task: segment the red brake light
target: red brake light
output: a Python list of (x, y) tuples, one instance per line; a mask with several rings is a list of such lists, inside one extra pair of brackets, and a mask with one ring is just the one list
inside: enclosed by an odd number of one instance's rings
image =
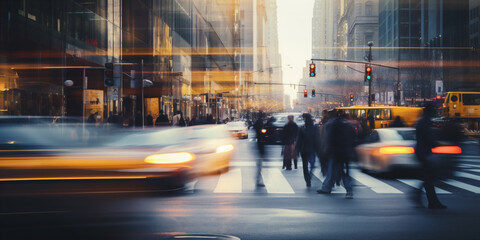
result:
[(443, 154), (460, 154), (462, 153), (462, 149), (460, 147), (456, 146), (440, 146), (432, 149), (432, 153)]
[(415, 153), (415, 151), (413, 147), (396, 146), (392, 146), (390, 147), (383, 147), (379, 149), (380, 154), (390, 155), (399, 154), (411, 154)]

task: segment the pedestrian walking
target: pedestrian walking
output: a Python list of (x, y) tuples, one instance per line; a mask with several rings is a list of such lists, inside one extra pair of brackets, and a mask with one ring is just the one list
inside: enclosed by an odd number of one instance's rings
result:
[(176, 111), (178, 112), (173, 116), (172, 121), (172, 126), (176, 127), (180, 126), (180, 121), (182, 117), (181, 113), (180, 111)]
[(283, 132), (283, 142), (284, 146), (283, 153), (283, 165), (282, 169), (291, 170), (292, 170), (292, 159), (293, 157), (294, 168), (297, 169), (298, 161), (297, 154), (295, 150), (296, 139), (298, 134), (298, 126), (294, 121), (294, 116), (289, 114), (288, 119), (288, 123), (284, 125)]
[(142, 127), (143, 125), (142, 121), (143, 117), (142, 115), (142, 111), (138, 110), (137, 111), (135, 115), (135, 127)]
[(354, 144), (355, 132), (349, 123), (345, 120), (345, 116), (337, 117), (330, 119), (326, 126), (328, 163), (327, 172), (326, 177), (322, 185), (322, 188), (317, 190), (317, 193), (322, 194), (330, 194), (335, 183), (341, 180), (347, 192), (345, 198), (349, 199), (353, 198), (353, 193), (352, 180), (349, 174), (349, 163), (354, 150)]
[(156, 120), (155, 122), (155, 126), (165, 126), (169, 124), (169, 121), (167, 115), (164, 114), (163, 110), (160, 110), (159, 115)]
[(389, 125), (389, 127), (398, 128), (402, 127), (406, 127), (405, 123), (402, 120), (400, 116), (397, 116), (393, 122)]
[(321, 170), (322, 175), (326, 177), (328, 166), (328, 160), (329, 158), (327, 148), (327, 141), (328, 143), (327, 134), (327, 126), (329, 122), (329, 120), (334, 118), (336, 115), (336, 111), (332, 110), (333, 111), (328, 111), (324, 110), (325, 114), (323, 119), (322, 121), (323, 125), (319, 128), (320, 132), (320, 141), (318, 154), (317, 154), (319, 159)]
[(150, 110), (147, 114), (147, 115), (145, 119), (145, 126), (149, 127), (153, 127), (153, 115), (152, 117)]
[(375, 118), (374, 114), (372, 110), (369, 110), (367, 118), (369, 130), (368, 133), (372, 133), (375, 128)]
[[(435, 112), (435, 108), (433, 104), (427, 104), (424, 109), (424, 113), (423, 114), (416, 123), (416, 136), (417, 142), (415, 148), (415, 153), (417, 158), (421, 165), (421, 170), (420, 177), (423, 183), (428, 201), (428, 208), (433, 209), (446, 209), (445, 205), (441, 204), (436, 194), (433, 181), (436, 179), (432, 164), (429, 159), (432, 155), (432, 149), (437, 145), (432, 128), (433, 124), (431, 120)], [(413, 195), (413, 200), (419, 206), (423, 206), (421, 202), (421, 196), (422, 192), (420, 190), (416, 190)]]
[(263, 121), (264, 121), (262, 113), (261, 112), (259, 117), (254, 124), (254, 128), (256, 133), (256, 140), (257, 140), (256, 144), (258, 152), (258, 156), (256, 159), (256, 165), (257, 169), (256, 176), (256, 186), (259, 187), (265, 187), (261, 176), (261, 172), (263, 163), (263, 160), (265, 156), (265, 146), (266, 140), (264, 132), (264, 125)]
[(303, 173), (304, 177), (307, 187), (311, 187), (311, 180), (315, 163), (318, 143), (319, 141), (319, 132), (318, 128), (314, 125), (313, 120), (310, 114), (303, 114), (305, 125), (300, 128), (298, 134), (296, 146), (296, 152), (300, 154), (302, 159), (303, 169)]

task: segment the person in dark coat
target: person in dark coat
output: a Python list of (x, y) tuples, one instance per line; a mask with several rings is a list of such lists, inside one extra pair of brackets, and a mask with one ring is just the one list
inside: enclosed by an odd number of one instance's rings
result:
[(326, 126), (326, 149), (328, 157), (328, 164), (326, 177), (322, 185), (322, 188), (317, 190), (317, 193), (322, 194), (330, 194), (335, 183), (341, 179), (347, 192), (345, 198), (349, 199), (353, 198), (353, 193), (352, 180), (349, 174), (349, 163), (353, 156), (354, 146), (355, 132), (352, 126), (343, 117), (337, 117), (329, 120)]
[(138, 110), (135, 115), (135, 127), (142, 127), (143, 125), (142, 119), (143, 119), (142, 115), (142, 111)]
[[(310, 114), (303, 114), (305, 125), (300, 128), (298, 134), (296, 146), (296, 152), (300, 154), (302, 159), (303, 169), (303, 173), (304, 177), (307, 187), (311, 187), (311, 180), (313, 172), (315, 165), (318, 142), (320, 137), (318, 128), (314, 125), (313, 120)], [(308, 168), (310, 164), (310, 169)]]
[(374, 132), (373, 131), (375, 128), (375, 118), (374, 114), (372, 110), (370, 110), (368, 114), (368, 115), (367, 119), (368, 123), (369, 130), (368, 133)]
[(150, 111), (149, 113), (148, 111), (148, 113), (145, 120), (145, 126), (149, 127), (153, 127), (153, 118)]
[(265, 148), (266, 140), (264, 132), (262, 130), (264, 129), (264, 125), (263, 121), (264, 121), (262, 113), (260, 113), (260, 116), (256, 121), (253, 126), (255, 130), (256, 134), (257, 144), (256, 143), (259, 156), (257, 158), (256, 164), (257, 168), (256, 179), (256, 186), (259, 187), (265, 187), (261, 175), (261, 171), (263, 163), (263, 160), (265, 156)]
[(400, 116), (397, 116), (393, 122), (388, 126), (391, 127), (397, 128), (401, 127), (406, 127), (405, 123), (402, 121)]
[(288, 116), (288, 123), (284, 126), (283, 131), (283, 141), (284, 147), (283, 156), (284, 154), (283, 163), (283, 168), (286, 168), (286, 170), (292, 170), (292, 159), (293, 157), (294, 165), (295, 169), (297, 169), (298, 161), (297, 155), (295, 151), (295, 145), (298, 132), (298, 127), (296, 123), (294, 121), (294, 117), (295, 116), (292, 115)]
[(160, 113), (155, 122), (155, 126), (168, 126), (169, 124), (169, 120), (167, 115), (165, 114), (164, 114), (163, 110), (160, 110)]
[[(436, 194), (433, 182), (435, 179), (435, 175), (427, 159), (432, 155), (432, 149), (437, 145), (432, 128), (433, 126), (431, 119), (434, 115), (435, 111), (435, 108), (433, 104), (427, 104), (424, 109), (424, 114), (420, 117), (416, 123), (416, 134), (417, 142), (415, 148), (415, 153), (417, 158), (421, 165), (421, 176), (420, 176), (423, 181), (423, 186), (425, 189), (428, 201), (428, 208), (433, 209), (444, 209), (447, 207), (441, 204)], [(417, 191), (414, 195), (414, 199), (417, 204), (421, 207), (421, 191)]]

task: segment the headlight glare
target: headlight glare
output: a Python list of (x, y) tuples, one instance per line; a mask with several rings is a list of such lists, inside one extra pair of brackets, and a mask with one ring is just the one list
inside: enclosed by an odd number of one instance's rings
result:
[(195, 155), (190, 153), (184, 152), (180, 152), (182, 153), (177, 153), (157, 154), (151, 155), (147, 157), (144, 161), (148, 163), (157, 164), (177, 164), (186, 163), (194, 160), (195, 159)]
[(216, 148), (216, 153), (223, 153), (231, 151), (234, 149), (233, 145), (229, 144), (230, 145), (223, 145)]

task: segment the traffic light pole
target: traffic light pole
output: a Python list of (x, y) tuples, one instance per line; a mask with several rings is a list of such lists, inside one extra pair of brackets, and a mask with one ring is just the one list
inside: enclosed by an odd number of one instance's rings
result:
[[(357, 64), (361, 64), (375, 66), (391, 69), (393, 69), (397, 70), (398, 74), (397, 81), (397, 91), (396, 106), (400, 105), (400, 93), (401, 89), (400, 68), (399, 66), (397, 67), (390, 66), (376, 63), (372, 63), (368, 61), (359, 61), (347, 60), (327, 59), (320, 59), (314, 58), (316, 59), (311, 59), (311, 61), (334, 62), (348, 63)], [(370, 100), (371, 95), (368, 96), (369, 100)], [(369, 87), (369, 89), (369, 94), (371, 91)]]
[(141, 59), (141, 89), (142, 111), (142, 129), (144, 129), (145, 123), (144, 124), (145, 116), (145, 108), (144, 89), (144, 61), (145, 60)]
[[(368, 106), (370, 107), (372, 104), (372, 99), (371, 95), (372, 89), (372, 77), (371, 76), (368, 80)], [(372, 59), (372, 50), (373, 42), (368, 42), (369, 49), (368, 60), (369, 64), (371, 63)]]

